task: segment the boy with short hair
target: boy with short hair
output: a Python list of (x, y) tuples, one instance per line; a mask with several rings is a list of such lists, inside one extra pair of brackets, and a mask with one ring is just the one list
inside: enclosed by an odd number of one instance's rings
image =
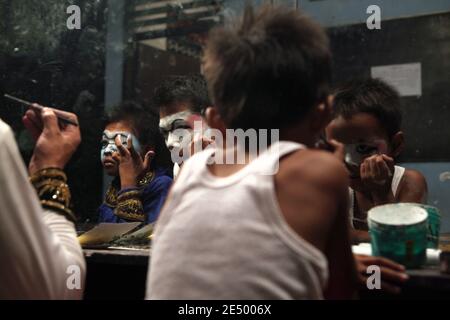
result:
[(426, 180), (420, 172), (403, 168), (395, 165), (395, 160), (400, 154), (404, 146), (404, 135), (401, 129), (402, 116), (400, 109), (400, 98), (395, 89), (381, 80), (375, 79), (353, 80), (343, 85), (336, 90), (334, 105), (334, 118), (325, 130), (329, 139), (334, 139), (344, 144), (346, 152), (346, 162), (350, 175), (351, 196), (350, 215), (356, 241), (368, 241), (367, 212), (372, 208), (379, 205), (402, 202), (425, 203), (427, 196), (427, 187)]
[[(335, 95), (334, 118), (326, 129), (327, 137), (345, 144), (345, 161), (350, 173), (350, 216), (352, 228), (352, 237), (354, 242), (370, 241), (367, 223), (367, 213), (372, 207), (388, 203), (403, 202), (425, 203), (427, 195), (427, 186), (425, 178), (419, 172), (396, 166), (394, 160), (401, 153), (404, 143), (404, 137), (401, 127), (402, 116), (400, 109), (400, 98), (397, 92), (392, 87), (380, 80), (374, 79), (366, 80), (352, 80), (337, 89)], [(382, 272), (382, 289), (392, 293), (400, 293), (400, 284), (409, 279), (404, 267), (385, 258), (355, 255), (360, 282), (364, 284), (367, 277), (367, 267), (371, 265), (378, 265)]]
[(146, 109), (138, 103), (130, 101), (126, 101), (111, 110), (105, 117), (105, 129), (102, 135), (101, 161), (106, 173), (114, 178), (107, 191), (103, 203), (98, 209), (99, 217), (99, 222), (108, 223), (142, 222), (146, 224), (151, 224), (155, 222), (165, 201), (172, 183), (172, 175), (173, 165), (171, 161), (169, 151), (159, 130), (159, 118), (157, 114)]
[[(191, 74), (193, 75), (187, 75), (171, 76), (165, 79), (154, 91), (152, 101), (153, 105), (158, 111), (160, 115), (160, 129), (163, 134), (168, 148), (174, 153), (178, 152), (193, 139), (194, 121), (204, 122), (202, 116), (208, 107), (211, 106), (206, 81), (201, 75)], [(175, 163), (174, 170), (174, 177), (178, 174), (182, 162)]]
[[(348, 235), (348, 175), (342, 163), (332, 154), (312, 149), (329, 119), (332, 98), (328, 94), (331, 56), (325, 30), (296, 10), (265, 7), (256, 14), (248, 7), (241, 22), (229, 28), (219, 28), (211, 33), (205, 54), (204, 71), (215, 107), (208, 109), (206, 116), (209, 126), (225, 134), (226, 129), (279, 129), (281, 141), (275, 143), (255, 159), (244, 164), (208, 164), (217, 149), (211, 148), (196, 154), (185, 163), (170, 194), (156, 227), (148, 278), (147, 295), (148, 299), (298, 299), (349, 298), (354, 294), (356, 272)], [(235, 146), (225, 145), (223, 154), (235, 154)], [(279, 170), (271, 175), (263, 174), (279, 166)]]

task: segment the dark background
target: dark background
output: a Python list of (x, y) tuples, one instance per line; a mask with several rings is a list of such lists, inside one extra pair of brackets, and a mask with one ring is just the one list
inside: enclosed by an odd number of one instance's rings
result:
[(387, 21), (383, 21), (382, 30), (368, 30), (366, 24), (332, 28), (329, 31), (334, 58), (334, 82), (338, 83), (353, 77), (370, 77), (370, 67), (375, 66), (420, 62), (422, 66), (422, 97), (402, 97), (403, 125), (406, 136), (406, 148), (400, 160), (402, 162), (444, 162), (450, 160), (450, 128), (448, 124), (450, 120), (450, 13)]
[[(33, 143), (21, 121), (25, 108), (5, 100), (2, 94), (7, 93), (27, 100), (73, 112), (78, 114), (83, 142), (66, 169), (71, 189), (74, 209), (80, 216), (81, 221), (96, 219), (96, 210), (102, 200), (102, 169), (100, 161), (100, 137), (103, 129), (101, 119), (103, 113), (105, 54), (106, 1), (59, 1), (41, 0), (15, 1), (1, 0), (0, 8), (0, 118), (13, 128), (21, 152), (27, 164), (32, 154)], [(78, 4), (81, 9), (82, 30), (69, 30), (66, 26), (66, 8), (71, 4)]]
[[(12, 127), (25, 163), (31, 158), (34, 143), (23, 125), (21, 119), (27, 108), (3, 99), (3, 94), (7, 93), (26, 100), (76, 113), (79, 118), (82, 140), (80, 147), (66, 168), (71, 189), (74, 209), (81, 222), (97, 222), (97, 209), (103, 200), (103, 171), (100, 161), (100, 144), (105, 106), (105, 75), (107, 48), (108, 17), (117, 15), (116, 11), (108, 12), (109, 0), (0, 0), (0, 118)], [(198, 73), (200, 69), (199, 56), (202, 42), (208, 30), (216, 22), (197, 19), (213, 16), (220, 10), (221, 0), (193, 1), (191, 5), (184, 3), (182, 8), (179, 4), (146, 10), (135, 8), (139, 5), (153, 2), (149, 0), (126, 0), (124, 11), (124, 38), (120, 46), (107, 49), (123, 54), (125, 69), (108, 75), (123, 83), (123, 99), (135, 99), (149, 104), (154, 89), (166, 76), (173, 75)], [(159, 20), (154, 21), (151, 17), (137, 23), (136, 17), (148, 15), (154, 10), (168, 12), (167, 18), (163, 19), (168, 25), (167, 30), (155, 34), (135, 31), (136, 25), (145, 26), (163, 23)], [(79, 6), (81, 11), (81, 30), (70, 30), (65, 26), (68, 16), (66, 8), (73, 4)], [(167, 35), (170, 40), (167, 50), (157, 49), (143, 42)], [(210, 10), (200, 15), (186, 13), (181, 9), (199, 7), (212, 3)], [(112, 18), (112, 23), (119, 21)]]

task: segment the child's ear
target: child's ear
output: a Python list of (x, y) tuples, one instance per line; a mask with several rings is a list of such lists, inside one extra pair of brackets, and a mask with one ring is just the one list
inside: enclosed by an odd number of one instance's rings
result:
[(391, 139), (391, 153), (394, 158), (398, 157), (403, 150), (405, 144), (404, 135), (402, 131), (398, 131)]
[(312, 118), (310, 122), (311, 124), (311, 129), (314, 131), (323, 131), (330, 122), (332, 119), (333, 109), (334, 97), (333, 95), (329, 95), (324, 102), (320, 103), (316, 108)]
[(224, 134), (226, 131), (226, 126), (221, 117), (218, 111), (215, 107), (208, 107), (205, 113), (206, 122), (210, 128), (218, 130)]

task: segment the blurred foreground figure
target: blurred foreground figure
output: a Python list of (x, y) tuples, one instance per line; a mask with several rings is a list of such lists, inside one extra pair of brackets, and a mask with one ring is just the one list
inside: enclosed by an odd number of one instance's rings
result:
[[(220, 299), (229, 300), (350, 298), (354, 296), (356, 285), (355, 262), (351, 251), (348, 224), (348, 174), (342, 162), (332, 153), (314, 149), (331, 115), (332, 97), (328, 94), (331, 69), (331, 56), (326, 33), (321, 27), (298, 11), (266, 7), (255, 13), (248, 7), (241, 22), (211, 32), (205, 52), (203, 69), (213, 101), (213, 107), (206, 109), (206, 119), (216, 146), (195, 154), (184, 163), (157, 222), (153, 240), (147, 287), (147, 299)], [(255, 139), (238, 138), (236, 133), (245, 131)], [(264, 142), (270, 144), (270, 148), (255, 150)]]
[[(24, 124), (36, 140), (36, 146), (29, 167), (29, 178), (10, 127), (0, 120), (0, 182), (1, 186), (0, 199), (0, 262), (0, 299), (82, 299), (85, 271), (85, 263), (74, 227), (74, 216), (69, 208), (70, 200), (70, 191), (66, 183), (67, 178), (62, 170), (80, 143), (80, 132), (78, 127), (70, 125), (66, 126), (58, 124), (58, 119), (51, 109), (46, 108), (40, 113), (29, 110), (23, 118)], [(65, 116), (76, 122), (76, 115), (66, 113)]]

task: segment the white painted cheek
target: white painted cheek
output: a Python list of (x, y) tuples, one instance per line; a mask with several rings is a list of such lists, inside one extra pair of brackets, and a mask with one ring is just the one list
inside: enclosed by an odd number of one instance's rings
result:
[(101, 152), (100, 156), (101, 158), (102, 164), (105, 159), (107, 154), (112, 155), (113, 151), (112, 152), (112, 148), (110, 148), (110, 145), (109, 145), (104, 148), (102, 148), (100, 152)]
[(177, 148), (177, 149), (181, 147), (180, 138), (181, 137), (177, 135), (170, 132), (167, 139), (167, 146), (169, 149), (172, 148)]
[(192, 130), (188, 130), (189, 132), (188, 134), (182, 137), (180, 137), (180, 143), (182, 147), (188, 147), (191, 142), (193, 141), (194, 135), (194, 131)]

